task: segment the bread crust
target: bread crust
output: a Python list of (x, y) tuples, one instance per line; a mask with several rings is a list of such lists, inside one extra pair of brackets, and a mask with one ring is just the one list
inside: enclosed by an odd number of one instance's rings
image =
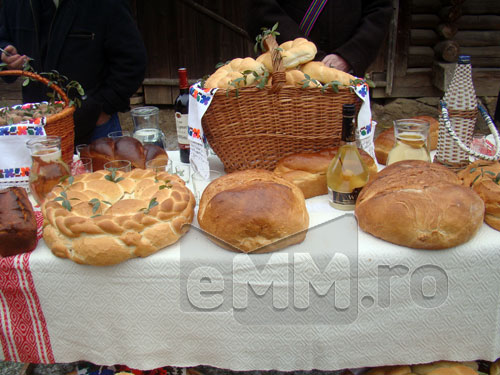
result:
[(204, 191), (199, 204), (198, 219), (201, 228), (219, 240), (216, 242), (227, 249), (249, 253), (256, 253), (274, 251), (304, 240), (309, 223), (309, 218), (302, 192), (296, 186), (273, 173), (268, 171), (255, 169), (236, 172), (225, 175), (211, 182)]
[[(124, 178), (117, 182), (107, 180), (108, 172), (102, 171), (76, 176), (72, 185), (67, 182), (52, 189), (41, 208), (45, 219), (43, 237), (47, 245), (56, 256), (68, 258), (78, 263), (96, 265), (110, 265), (119, 263), (134, 257), (144, 257), (152, 254), (163, 248), (176, 242), (189, 228), (194, 216), (195, 199), (193, 194), (185, 185), (184, 181), (177, 176), (163, 172), (156, 174), (151, 170), (136, 169), (128, 173), (116, 172), (116, 179)], [(71, 205), (71, 211), (61, 205), (62, 191), (66, 194), (67, 198)], [(93, 198), (99, 201), (98, 207), (94, 210)], [(153, 198), (158, 203), (148, 210)]]
[(32, 205), (24, 188), (20, 187), (11, 187), (0, 190), (0, 257), (6, 257), (16, 255), (33, 250), (36, 246), (37, 242), (37, 225)]
[(137, 168), (144, 169), (147, 161), (155, 159), (161, 159), (168, 160), (168, 155), (161, 147), (150, 144), (143, 145), (140, 141), (132, 137), (125, 136), (115, 139), (104, 137), (97, 139), (90, 144), (88, 149), (81, 152), (81, 157), (88, 157), (92, 159), (92, 163), (93, 171), (104, 169), (104, 164), (110, 161), (117, 160), (130, 160), (132, 168)]
[[(324, 195), (328, 193), (326, 178), (326, 171), (331, 161), (335, 156), (339, 147), (331, 147), (315, 153), (299, 153), (290, 155), (280, 160), (273, 171), (280, 176), (293, 183), (301, 189), (306, 199), (320, 195)], [(371, 156), (362, 149), (358, 149), (362, 158), (369, 170), (370, 176), (374, 176), (377, 172), (377, 165)]]
[(477, 161), (470, 164), (464, 169), (458, 172), (458, 176), (462, 179), (464, 186), (469, 187), (479, 195), (485, 204), (485, 222), (493, 228), (500, 231), (500, 176), (498, 180), (496, 179), (500, 172), (500, 162)]
[(468, 241), (475, 234), (482, 224), (484, 216), (484, 204), (480, 197), (469, 189), (462, 186), (456, 174), (440, 165), (414, 160), (393, 163), (384, 169), (364, 187), (358, 197), (355, 212), (359, 225), (362, 230), (387, 241), (404, 246), (421, 249), (443, 249), (453, 247)]

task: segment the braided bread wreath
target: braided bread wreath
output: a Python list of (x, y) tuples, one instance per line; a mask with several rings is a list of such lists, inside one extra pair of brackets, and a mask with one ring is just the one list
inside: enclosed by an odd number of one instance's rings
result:
[(175, 242), (188, 230), (194, 216), (195, 198), (182, 179), (163, 171), (156, 174), (151, 170), (135, 169), (128, 173), (118, 172), (114, 174), (103, 170), (88, 174), (79, 175), (57, 186), (51, 191), (42, 205), (44, 220), (43, 237), (47, 245), (56, 256), (68, 258), (80, 264), (101, 265), (109, 265), (116, 264), (135, 257), (146, 257)]

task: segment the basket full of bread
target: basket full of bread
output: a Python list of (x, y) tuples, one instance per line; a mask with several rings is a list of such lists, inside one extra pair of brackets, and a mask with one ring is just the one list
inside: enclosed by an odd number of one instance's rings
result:
[(272, 33), (264, 33), (262, 37), (263, 53), (255, 59), (250, 57), (236, 58), (220, 67), (203, 82), (204, 89), (217, 89), (210, 106), (202, 118), (203, 131), (209, 143), (224, 165), (226, 172), (255, 168), (272, 170), (281, 158), (297, 152), (314, 152), (325, 148), (339, 145), (341, 136), (342, 105), (346, 103), (360, 105), (360, 100), (351, 86), (363, 81), (349, 74), (327, 66), (321, 62), (314, 60), (317, 50), (315, 44), (302, 37), (278, 45)]

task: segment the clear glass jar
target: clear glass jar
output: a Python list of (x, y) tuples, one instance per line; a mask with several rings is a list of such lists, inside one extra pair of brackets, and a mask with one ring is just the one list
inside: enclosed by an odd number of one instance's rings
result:
[(42, 204), (45, 197), (52, 189), (56, 185), (61, 181), (61, 179), (70, 175), (70, 170), (67, 164), (62, 160), (61, 145), (61, 137), (55, 136), (48, 136), (44, 138), (40, 137), (27, 141), (27, 146), (31, 153), (32, 163), (29, 179), (29, 187), (34, 198), (39, 205)]

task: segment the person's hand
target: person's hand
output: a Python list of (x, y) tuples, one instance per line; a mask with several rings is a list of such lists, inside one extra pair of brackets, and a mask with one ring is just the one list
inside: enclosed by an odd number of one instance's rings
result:
[(96, 124), (97, 126), (102, 125), (109, 121), (111, 117), (112, 116), (104, 112), (101, 112), (97, 120)]
[(4, 50), (6, 52), (2, 52), (1, 57), (2, 62), (6, 63), (7, 65), (7, 69), (22, 69), (26, 61), (28, 61), (28, 57), (25, 55), (19, 55), (16, 48), (11, 45), (7, 45)]
[(335, 68), (342, 71), (347, 72), (349, 72), (351, 69), (350, 65), (340, 56), (335, 54), (330, 54), (326, 56), (325, 56), (323, 60), (322, 61), (326, 66)]

